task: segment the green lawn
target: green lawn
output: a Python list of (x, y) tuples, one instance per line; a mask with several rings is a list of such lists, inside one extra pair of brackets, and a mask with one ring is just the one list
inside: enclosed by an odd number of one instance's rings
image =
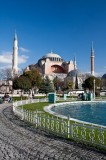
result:
[[(33, 111), (39, 110), (40, 111), (44, 111), (44, 106), (46, 106), (52, 103), (44, 102), (39, 102), (41, 103), (37, 103), (27, 104), (23, 106), (23, 109)], [(21, 107), (22, 107), (22, 106), (21, 105)]]

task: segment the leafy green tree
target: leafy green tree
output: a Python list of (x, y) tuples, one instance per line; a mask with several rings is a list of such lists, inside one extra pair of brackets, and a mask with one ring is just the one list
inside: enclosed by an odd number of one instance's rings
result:
[(40, 86), (42, 82), (42, 78), (39, 72), (35, 69), (31, 70), (23, 73), (23, 75), (21, 75), (21, 76), (14, 79), (13, 82), (13, 89), (20, 89), (26, 91), (30, 90), (30, 93), (33, 94), (35, 90), (37, 90)]
[(93, 76), (92, 76), (88, 78), (87, 78), (82, 85), (83, 88), (86, 89), (93, 90), (94, 88), (94, 78), (95, 80), (95, 88), (96, 90), (100, 88), (101, 84), (101, 80), (100, 79)]
[(18, 77), (16, 78), (14, 78), (13, 81), (13, 89), (20, 89), (20, 81)]
[(37, 88), (39, 88), (40, 87), (42, 82), (42, 78), (39, 72), (35, 69), (33, 69), (33, 70), (25, 72), (24, 72), (23, 76), (27, 77), (31, 83), (31, 87), (32, 89)]
[(22, 76), (15, 78), (13, 81), (13, 89), (20, 89), (25, 91), (29, 91), (30, 88), (31, 90), (31, 83), (27, 77)]
[(50, 92), (54, 92), (54, 90), (53, 85), (48, 77), (47, 75), (45, 79), (44, 78), (41, 85), (39, 89), (39, 92), (42, 93), (48, 94)]

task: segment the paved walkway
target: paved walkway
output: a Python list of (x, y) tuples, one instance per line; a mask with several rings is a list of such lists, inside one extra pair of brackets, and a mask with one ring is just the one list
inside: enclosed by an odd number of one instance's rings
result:
[(13, 115), (12, 111), (12, 107), (5, 108), (7, 107), (4, 107), (9, 105), (7, 104), (2, 104), (4, 105), (0, 105), (0, 160), (106, 160), (106, 154), (104, 153), (100, 153), (89, 148), (88, 149), (83, 146), (67, 140), (65, 140), (61, 138), (57, 138), (37, 129), (34, 129), (27, 124), (26, 124)]

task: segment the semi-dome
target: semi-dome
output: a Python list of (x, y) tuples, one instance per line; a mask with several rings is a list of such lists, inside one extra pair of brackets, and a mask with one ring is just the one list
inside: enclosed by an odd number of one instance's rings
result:
[(102, 77), (102, 79), (106, 79), (106, 75), (105, 73)]
[(52, 52), (50, 53), (49, 53), (43, 56), (42, 58), (62, 58), (57, 54)]
[(68, 73), (68, 78), (69, 76), (72, 77), (76, 77), (77, 74), (78, 77), (82, 76), (82, 74), (80, 70), (76, 69), (74, 70), (73, 70)]

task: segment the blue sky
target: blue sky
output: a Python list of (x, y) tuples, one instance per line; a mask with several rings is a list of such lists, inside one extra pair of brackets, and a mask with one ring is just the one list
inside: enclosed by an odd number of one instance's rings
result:
[(15, 29), (16, 29), (18, 37), (19, 49), (19, 68), (24, 68), (30, 64), (34, 64), (44, 55), (52, 51), (60, 55), (65, 61), (73, 60), (75, 55), (77, 60), (77, 67), (83, 72), (90, 72), (90, 59), (91, 45), (92, 41), (94, 42), (95, 58), (95, 72), (101, 75), (106, 73), (106, 0), (9, 0), (0, 0), (0, 67), (9, 66), (11, 65), (11, 55), (13, 47), (13, 41)]

